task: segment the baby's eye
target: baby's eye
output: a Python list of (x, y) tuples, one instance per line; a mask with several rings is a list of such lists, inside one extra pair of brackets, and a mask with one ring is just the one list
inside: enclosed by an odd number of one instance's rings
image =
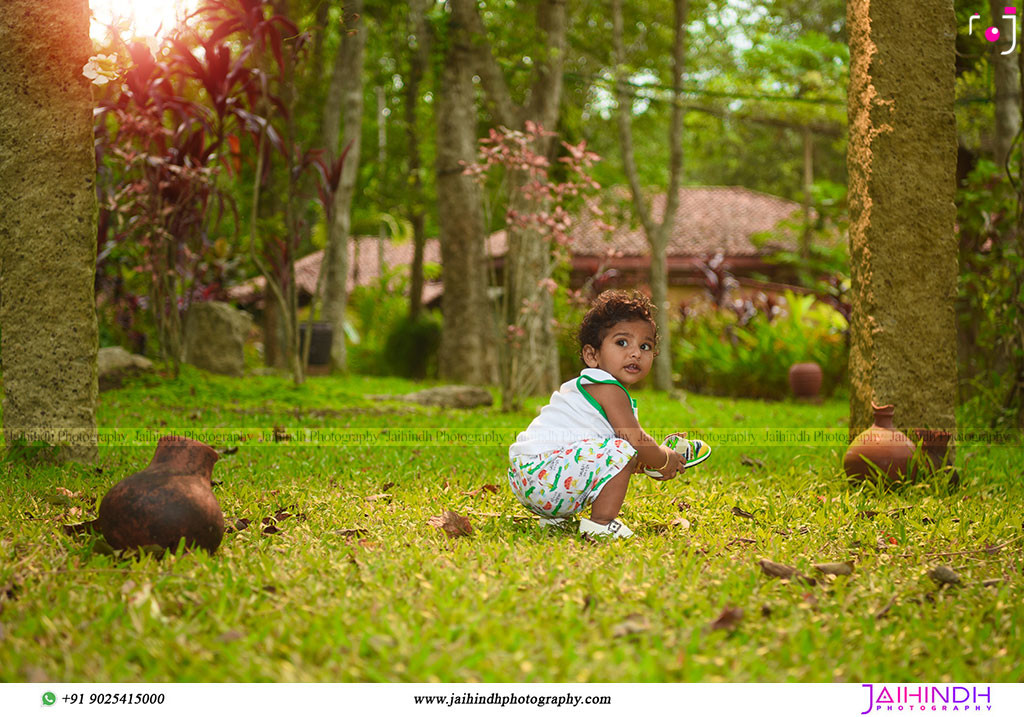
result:
[(645, 342), (644, 341), (641, 345), (641, 349), (645, 351), (653, 350), (653, 345), (649, 343)]
[(616, 344), (623, 347), (627, 345), (627, 343), (626, 339), (620, 339), (616, 341)]

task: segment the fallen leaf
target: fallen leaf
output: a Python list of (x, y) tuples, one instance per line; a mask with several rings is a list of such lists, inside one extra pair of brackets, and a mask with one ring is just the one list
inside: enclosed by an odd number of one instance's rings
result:
[(763, 558), (759, 563), (763, 572), (768, 576), (798, 581), (802, 582), (808, 585), (812, 585), (816, 584), (816, 579), (802, 575), (795, 567), (773, 562)]
[(381, 492), (385, 493), (390, 489), (396, 485), (396, 483), (392, 482), (386, 482), (381, 488)]
[(651, 627), (649, 619), (644, 615), (637, 613), (633, 613), (626, 616), (624, 620), (613, 628), (612, 635), (615, 638), (620, 638), (650, 630)]
[(283, 510), (279, 510), (275, 515), (274, 518), (275, 521), (280, 522), (292, 516), (293, 515)]
[(68, 535), (75, 535), (90, 532), (94, 532), (98, 529), (95, 526), (98, 520), (92, 520), (74, 524), (66, 524), (62, 525), (63, 532)]
[(429, 525), (443, 529), (448, 536), (452, 537), (469, 536), (473, 531), (472, 526), (467, 518), (451, 510), (446, 510), (439, 516), (433, 516), (427, 522)]
[(845, 562), (836, 562), (816, 564), (813, 567), (824, 574), (831, 575), (850, 575), (853, 571), (853, 561), (847, 561)]
[(760, 559), (759, 564), (763, 572), (771, 577), (786, 578), (791, 578), (798, 573), (798, 570), (794, 567), (778, 563), (765, 559)]
[(244, 634), (237, 630), (230, 630), (217, 637), (218, 641), (225, 644), (229, 644), (243, 638)]
[(737, 506), (734, 506), (731, 511), (733, 515), (744, 518), (750, 519), (754, 519), (754, 514), (750, 513), (743, 510)]
[(732, 545), (737, 543), (742, 544), (756, 544), (756, 540), (751, 538), (741, 537), (735, 537), (726, 544), (726, 548)]
[(475, 497), (482, 492), (498, 493), (499, 491), (498, 487), (493, 484), (485, 484), (476, 489), (467, 491), (463, 491), (463, 494), (473, 497)]
[(72, 491), (66, 488), (62, 487), (57, 487), (55, 490), (59, 493), (71, 499), (81, 498), (81, 493)]
[(897, 598), (893, 597), (881, 608), (875, 612), (874, 617), (875, 619), (879, 619), (887, 615), (891, 609), (895, 604)]
[(707, 626), (708, 631), (722, 630), (729, 631), (734, 630), (742, 619), (744, 615), (744, 611), (740, 608), (732, 606), (726, 606), (714, 621)]
[(988, 579), (982, 582), (982, 587), (991, 587), (996, 586), (1003, 582), (1003, 578), (996, 578), (992, 579)]
[(684, 501), (679, 501), (677, 504), (678, 510), (683, 511), (691, 509), (691, 505)]
[(233, 455), (237, 453), (239, 449), (236, 445), (232, 447), (226, 447), (217, 451), (219, 455), (224, 456), (229, 455)]
[(368, 535), (367, 529), (357, 528), (352, 528), (350, 529), (340, 529), (331, 531), (332, 534), (344, 537), (356, 537)]
[(280, 532), (280, 529), (274, 525), (266, 525), (261, 532), (264, 534), (275, 534)]
[(370, 495), (365, 497), (364, 500), (374, 502), (372, 501), (385, 500), (386, 502), (390, 502), (392, 495), (388, 493), (381, 493)]
[(753, 467), (755, 466), (762, 469), (766, 466), (764, 462), (756, 458), (749, 456), (745, 454), (741, 454), (741, 464), (744, 465)]
[(951, 568), (947, 566), (941, 565), (935, 567), (928, 571), (928, 576), (934, 581), (941, 586), (946, 584), (955, 585), (960, 584), (961, 580), (960, 576)]

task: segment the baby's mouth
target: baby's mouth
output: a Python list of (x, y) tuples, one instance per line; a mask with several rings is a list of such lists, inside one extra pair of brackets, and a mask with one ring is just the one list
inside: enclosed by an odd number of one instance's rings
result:
[(634, 364), (630, 364), (625, 367), (625, 370), (632, 372), (639, 372), (640, 369), (638, 365)]

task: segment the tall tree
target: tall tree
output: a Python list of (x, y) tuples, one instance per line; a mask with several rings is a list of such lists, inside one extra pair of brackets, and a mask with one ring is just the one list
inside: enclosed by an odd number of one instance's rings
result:
[(358, 173), (363, 113), (363, 61), (366, 38), (366, 23), (363, 17), (363, 0), (345, 0), (344, 5), (344, 23), (327, 97), (323, 112), (323, 145), (332, 159), (342, 151), (339, 145), (339, 129), (348, 149), (338, 188), (334, 198), (333, 220), (328, 228), (328, 238), (320, 271), (326, 271), (323, 316), (333, 329), (331, 356), (332, 368), (343, 371), (347, 370), (345, 319), (347, 302), (348, 244), (351, 232), (351, 211)]
[(665, 208), (661, 221), (655, 221), (640, 184), (633, 146), (631, 119), (633, 100), (629, 91), (623, 40), (623, 23), (622, 0), (612, 0), (613, 41), (616, 82), (617, 119), (623, 164), (632, 194), (634, 210), (643, 228), (651, 250), (650, 283), (662, 348), (654, 362), (656, 388), (667, 391), (672, 388), (671, 346), (671, 314), (668, 297), (667, 247), (671, 237), (678, 203), (682, 166), (682, 136), (683, 120), (682, 87), (688, 0), (674, 0), (672, 84), (672, 110), (668, 136), (670, 150), (669, 161), (669, 177)]
[[(871, 403), (896, 404), (898, 426), (954, 431), (957, 393), (956, 337), (954, 302), (957, 292), (957, 244), (954, 232), (955, 204), (956, 129), (954, 114), (954, 39), (957, 32), (952, 0), (923, 0), (910, 4), (849, 0), (847, 18), (851, 57), (848, 98), (850, 137), (848, 153), (852, 290), (851, 349), (851, 431), (859, 431), (872, 423)], [(928, 16), (927, 28), (917, 20)]]
[(407, 215), (413, 230), (414, 254), (411, 270), (409, 315), (412, 320), (416, 320), (421, 310), (424, 276), (423, 271), (426, 236), (426, 211), (422, 176), (421, 143), (417, 108), (420, 103), (421, 83), (429, 66), (432, 38), (426, 24), (426, 11), (431, 0), (410, 0), (408, 11), (409, 32), (407, 53), (409, 58), (409, 67), (404, 92), (404, 105), (408, 142), (408, 154), (407, 158), (409, 178), (408, 196), (406, 201)]
[(19, 439), (60, 445), (59, 458), (86, 461), (96, 460), (96, 422), (98, 333), (93, 291), (96, 259), (97, 211), (91, 89), (82, 72), (90, 54), (88, 0), (54, 0), (45, 4), (29, 0), (8, 0), (0, 14), (0, 136), (0, 318), (4, 377), (3, 424), (8, 447)]
[[(519, 396), (552, 391), (559, 383), (556, 343), (553, 328), (553, 299), (544, 282), (551, 274), (551, 244), (532, 229), (510, 225), (506, 227), (508, 241), (504, 265), (507, 314), (503, 324), (521, 326), (525, 333), (514, 361), (503, 361), (502, 376), (503, 409), (515, 409)], [(536, 7), (536, 24), (544, 39), (539, 61), (535, 61), (532, 79), (524, 101), (515, 104), (504, 75), (493, 52), (476, 0), (451, 0), (453, 19), (468, 28), (473, 36), (470, 48), (472, 62), (490, 99), (490, 111), (496, 123), (515, 129), (524, 128), (529, 121), (550, 131), (556, 128), (561, 100), (568, 25), (565, 0), (538, 0)], [(509, 205), (517, 213), (530, 214), (533, 201), (525, 187), (529, 176), (524, 172), (510, 180)], [(541, 155), (549, 154), (552, 137), (539, 138), (535, 151)]]
[(487, 294), (487, 276), (481, 191), (474, 179), (464, 174), (464, 166), (476, 158), (476, 109), (472, 59), (475, 39), (467, 26), (465, 13), (453, 12), (448, 14), (436, 109), (437, 150), (436, 157), (436, 177), (442, 261), (442, 275), (445, 287), (442, 303), (443, 323), (440, 372), (443, 377), (469, 383), (490, 383), (493, 379), (493, 334), (490, 317), (490, 304)]

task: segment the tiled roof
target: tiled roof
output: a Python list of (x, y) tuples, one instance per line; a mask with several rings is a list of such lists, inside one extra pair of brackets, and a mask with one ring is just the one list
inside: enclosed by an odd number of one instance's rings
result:
[[(670, 257), (687, 258), (703, 258), (720, 252), (727, 257), (755, 257), (765, 254), (751, 240), (752, 235), (769, 230), (801, 209), (800, 203), (741, 187), (685, 187), (680, 190), (680, 199), (667, 252)], [(605, 223), (616, 225), (609, 238), (590, 214), (585, 213), (572, 228), (572, 253), (576, 256), (604, 256), (610, 249), (627, 257), (644, 257), (650, 253), (642, 226), (627, 219), (618, 222), (613, 216), (604, 216)], [(378, 241), (376, 237), (359, 237), (360, 249), (358, 273), (355, 264), (355, 242), (349, 241), (349, 287), (368, 285), (378, 277)], [(295, 262), (299, 289), (311, 295), (315, 289), (323, 251), (317, 251)], [(413, 246), (411, 241), (396, 244), (385, 240), (384, 263), (386, 267), (407, 266), (412, 264)], [(228, 290), (229, 298), (248, 304), (261, 296), (265, 280), (259, 277)], [(507, 243), (505, 231), (497, 231), (487, 239), (487, 248), (492, 257), (501, 257), (506, 253)], [(423, 256), (426, 262), (441, 263), (438, 239), (428, 239)], [(428, 304), (443, 292), (442, 282), (429, 282), (424, 285), (423, 301)], [(666, 194), (655, 196), (652, 203), (653, 220), (660, 221), (665, 209)], [(782, 239), (773, 244), (795, 249), (795, 241)], [(626, 203), (628, 214), (632, 214), (632, 203)]]
[[(348, 287), (369, 285), (379, 277), (378, 237), (358, 237), (359, 247), (358, 267), (356, 263), (355, 241), (348, 241)], [(323, 251), (319, 250), (299, 259), (295, 263), (297, 284), (301, 292), (310, 295), (314, 293), (323, 257)], [(386, 268), (401, 267), (407, 274), (413, 260), (414, 247), (411, 240), (396, 244), (385, 239), (383, 263)], [(266, 280), (261, 276), (228, 289), (228, 297), (244, 304), (261, 298)], [(441, 260), (439, 242), (435, 239), (428, 239), (424, 248), (424, 262), (439, 264)], [(425, 282), (423, 292), (423, 303), (430, 303), (443, 292), (439, 281)]]
[[(706, 257), (721, 252), (727, 257), (754, 257), (767, 253), (754, 245), (750, 237), (755, 234), (773, 229), (780, 222), (802, 209), (798, 202), (740, 187), (685, 187), (680, 190), (680, 197), (667, 254), (673, 257)], [(572, 231), (572, 254), (579, 256), (601, 256), (610, 249), (626, 256), (647, 256), (650, 248), (639, 220), (631, 224), (632, 205), (629, 201), (627, 218), (620, 221), (606, 215), (603, 222), (616, 226), (609, 236), (600, 229), (594, 218), (587, 213), (577, 221)], [(506, 248), (505, 231), (498, 231), (490, 237), (491, 251), (496, 256), (504, 255)], [(664, 215), (667, 194), (660, 194), (653, 198), (651, 209), (653, 220), (659, 223)], [(773, 240), (775, 246), (795, 248), (795, 240)]]

